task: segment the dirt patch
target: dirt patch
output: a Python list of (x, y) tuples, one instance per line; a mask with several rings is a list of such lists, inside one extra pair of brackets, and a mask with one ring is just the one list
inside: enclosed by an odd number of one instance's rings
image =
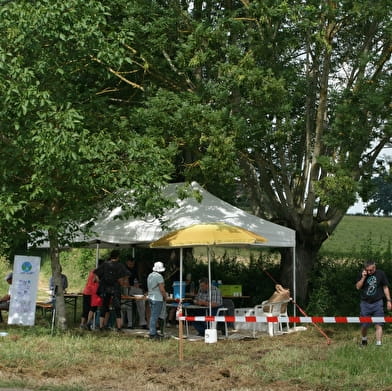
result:
[[(291, 358), (302, 364), (303, 359), (298, 357), (304, 351), (309, 352), (310, 344), (319, 344), (318, 336), (313, 336), (311, 342), (302, 340), (301, 334), (280, 336), (276, 338), (266, 337), (258, 339), (221, 339), (215, 344), (206, 344), (203, 339), (196, 342), (184, 341), (184, 360), (180, 362), (178, 353), (179, 345), (178, 340), (169, 338), (161, 342), (152, 341), (145, 337), (144, 330), (137, 337), (125, 332), (120, 334), (112, 332), (103, 333), (95, 332), (85, 332), (78, 329), (65, 336), (29, 336), (22, 333), (15, 339), (6, 339), (8, 350), (2, 352), (12, 355), (13, 359), (2, 360), (0, 367), (0, 378), (5, 386), (12, 384), (24, 384), (28, 390), (49, 389), (77, 389), (86, 391), (107, 390), (153, 391), (157, 390), (182, 391), (205, 389), (241, 391), (327, 391), (313, 387), (294, 379), (285, 381), (288, 367), (292, 364)], [(320, 350), (316, 345), (315, 356), (320, 357)]]

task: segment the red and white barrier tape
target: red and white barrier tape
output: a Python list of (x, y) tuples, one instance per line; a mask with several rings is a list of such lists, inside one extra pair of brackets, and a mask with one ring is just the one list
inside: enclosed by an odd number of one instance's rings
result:
[(184, 321), (191, 321), (226, 322), (232, 323), (236, 322), (241, 323), (266, 323), (270, 322), (274, 323), (279, 322), (284, 323), (288, 322), (289, 323), (392, 323), (392, 316), (380, 317), (345, 317), (341, 316), (333, 317), (322, 317), (318, 316), (308, 317), (310, 316), (304, 317), (295, 316), (283, 317), (284, 316), (278, 317), (274, 316), (270, 317), (256, 316), (181, 316), (177, 319)]

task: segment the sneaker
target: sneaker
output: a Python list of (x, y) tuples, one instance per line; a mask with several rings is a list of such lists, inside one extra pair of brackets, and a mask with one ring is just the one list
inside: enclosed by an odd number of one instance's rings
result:
[(368, 345), (368, 341), (366, 340), (362, 340), (360, 346), (367, 346)]
[(381, 341), (377, 341), (376, 344), (376, 346), (382, 346), (382, 345)]
[(139, 329), (142, 329), (146, 330), (150, 329), (146, 326), (148, 325), (143, 325), (139, 326)]

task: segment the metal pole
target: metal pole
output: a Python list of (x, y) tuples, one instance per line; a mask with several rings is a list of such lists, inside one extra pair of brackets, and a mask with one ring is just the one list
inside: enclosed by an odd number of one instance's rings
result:
[[(294, 298), (293, 302), (296, 303), (296, 250), (295, 252), (296, 248), (294, 247), (292, 248), (293, 268), (293, 298)], [(294, 306), (294, 316), (296, 316), (296, 306)]]
[(209, 316), (212, 316), (212, 312), (211, 301), (212, 297), (211, 290), (211, 263), (210, 254), (210, 250), (209, 246), (207, 246), (207, 250), (208, 266), (208, 270), (209, 288)]
[(97, 240), (96, 247), (96, 267), (98, 267), (99, 255), (99, 246), (100, 242), (98, 241)]
[(183, 297), (182, 296), (182, 291), (183, 273), (183, 249), (181, 246), (180, 251), (180, 301), (182, 302)]

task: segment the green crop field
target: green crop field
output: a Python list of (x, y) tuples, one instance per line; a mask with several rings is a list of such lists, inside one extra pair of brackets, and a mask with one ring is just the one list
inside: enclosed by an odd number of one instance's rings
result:
[(347, 215), (343, 219), (331, 237), (325, 241), (321, 250), (321, 254), (333, 254), (339, 256), (344, 256), (357, 255), (363, 253), (387, 253), (391, 251), (392, 235), (392, 217), (358, 216)]

